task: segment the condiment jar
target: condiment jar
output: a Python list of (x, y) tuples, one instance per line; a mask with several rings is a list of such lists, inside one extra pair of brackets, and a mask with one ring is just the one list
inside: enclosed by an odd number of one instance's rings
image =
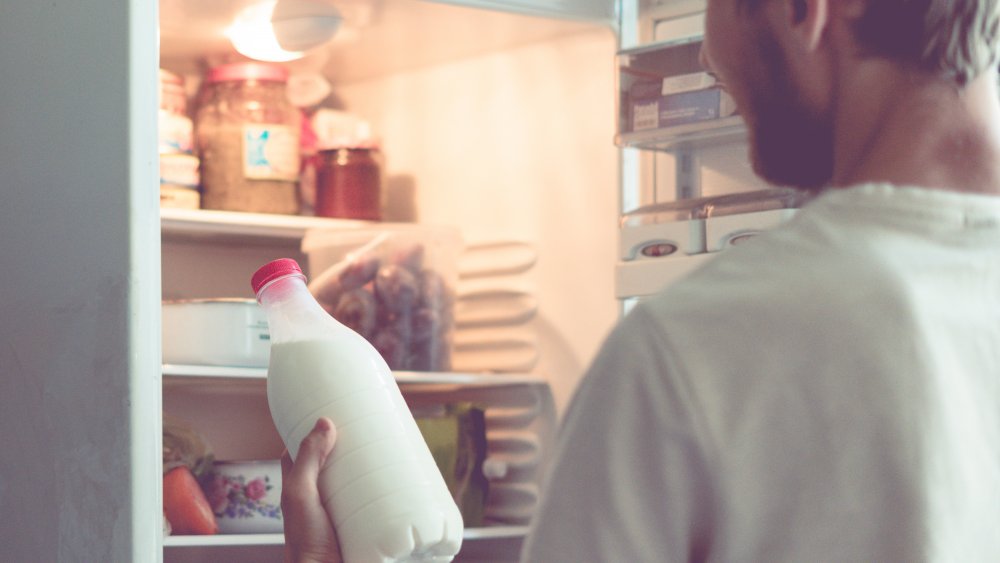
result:
[(299, 213), (299, 199), (297, 185), (300, 163), (299, 149), (300, 113), (287, 99), (286, 88), (288, 73), (283, 67), (261, 63), (245, 62), (219, 66), (209, 71), (201, 92), (195, 122), (196, 142), (201, 160), (202, 192), (202, 208), (267, 213), (294, 214)]
[(185, 116), (187, 113), (187, 102), (183, 78), (176, 74), (160, 68), (159, 73), (160, 99), (160, 109), (172, 115)]
[(356, 146), (335, 148), (319, 151), (317, 156), (316, 183), (316, 216), (370, 220), (381, 220), (382, 194), (381, 153), (375, 146)]
[(159, 85), (158, 140), (160, 180), (160, 206), (166, 208), (196, 209), (200, 207), (199, 178), (199, 162), (197, 157), (193, 156), (193, 122), (187, 114), (187, 97), (183, 78), (176, 74), (160, 68), (159, 75)]
[(189, 154), (193, 152), (193, 128), (192, 121), (187, 114), (187, 101), (183, 78), (177, 74), (161, 69), (159, 73), (159, 100), (160, 104), (158, 118), (159, 154)]

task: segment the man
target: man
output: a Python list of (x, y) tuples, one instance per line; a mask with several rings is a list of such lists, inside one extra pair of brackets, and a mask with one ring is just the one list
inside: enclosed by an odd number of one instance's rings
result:
[(566, 417), (552, 472), (523, 555), (529, 562), (631, 561), (1000, 561), (1000, 196), (1000, 108), (997, 73), (1000, 7), (996, 0), (708, 0), (703, 58), (736, 100), (748, 125), (751, 156), (756, 172), (771, 183), (822, 192), (787, 224), (731, 250), (636, 309), (613, 331), (581, 384)]

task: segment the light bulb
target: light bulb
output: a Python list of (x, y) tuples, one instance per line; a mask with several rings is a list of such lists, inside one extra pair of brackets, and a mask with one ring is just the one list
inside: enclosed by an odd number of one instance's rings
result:
[(342, 18), (336, 8), (322, 0), (278, 0), (271, 17), (271, 21), (278, 44), (283, 48), (290, 51), (305, 51), (327, 42), (339, 28)]
[(328, 41), (340, 25), (340, 15), (334, 7), (320, 0), (272, 0), (246, 7), (238, 13), (232, 25), (226, 30), (226, 34), (237, 51), (247, 57), (262, 61), (284, 62), (303, 58), (305, 51)]

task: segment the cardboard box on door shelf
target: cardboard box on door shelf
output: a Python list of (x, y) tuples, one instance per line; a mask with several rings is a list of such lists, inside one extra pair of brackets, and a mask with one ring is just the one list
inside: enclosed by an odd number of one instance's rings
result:
[(674, 77), (641, 79), (635, 81), (625, 94), (629, 117), (625, 124), (625, 133), (659, 129), (732, 116), (736, 114), (736, 107), (731, 97), (719, 87), (715, 85), (715, 81), (706, 73), (693, 73)]
[(485, 412), (482, 408), (466, 402), (432, 407), (414, 407), (413, 412), (417, 425), (429, 448), (461, 513), (466, 527), (478, 527), (482, 525), (488, 490), (488, 482), (483, 472), (483, 465), (487, 452)]

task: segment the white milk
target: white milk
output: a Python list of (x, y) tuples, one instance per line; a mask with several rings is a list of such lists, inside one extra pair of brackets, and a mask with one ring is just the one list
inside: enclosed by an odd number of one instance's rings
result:
[(322, 415), (331, 418), (337, 430), (337, 442), (320, 475), (319, 489), (322, 501), (333, 518), (345, 563), (426, 562), (450, 562), (461, 547), (463, 524), (461, 515), (385, 361), (365, 339), (332, 318), (311, 298), (300, 272), (295, 276), (283, 276), (256, 289), (268, 317), (272, 341), (267, 387), (268, 401), (273, 421), (293, 459), (297, 456), (299, 444)]

